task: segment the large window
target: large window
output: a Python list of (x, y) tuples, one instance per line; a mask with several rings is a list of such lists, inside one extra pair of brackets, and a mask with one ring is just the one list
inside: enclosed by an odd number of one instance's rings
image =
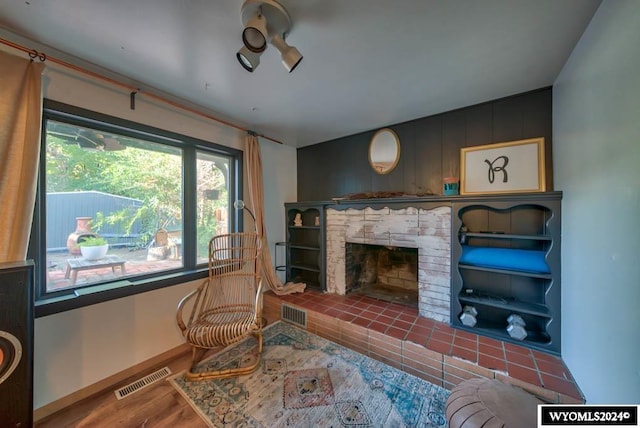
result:
[[(38, 202), (34, 219), (34, 236), (29, 250), (40, 266), (38, 300), (68, 300), (99, 293), (104, 301), (105, 291), (120, 290), (110, 294), (116, 297), (187, 280), (201, 275), (207, 263), (208, 243), (212, 236), (236, 230), (239, 216), (233, 208), (234, 200), (239, 199), (241, 152), (225, 147), (45, 100)], [(95, 296), (87, 301), (93, 304)]]

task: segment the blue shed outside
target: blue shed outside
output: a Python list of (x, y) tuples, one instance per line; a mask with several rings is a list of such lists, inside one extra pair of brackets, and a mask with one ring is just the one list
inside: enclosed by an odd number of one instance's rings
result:
[[(124, 209), (130, 209), (132, 214), (143, 204), (141, 200), (95, 191), (79, 191), (77, 192), (55, 192), (47, 194), (47, 212), (46, 233), (47, 251), (57, 251), (66, 250), (67, 236), (76, 230), (76, 217), (90, 217), (95, 218), (99, 212), (106, 216)], [(102, 226), (98, 232), (100, 236), (105, 237), (112, 246), (123, 246), (137, 244), (143, 232), (141, 224), (136, 220), (130, 234), (126, 234), (122, 226), (106, 224)]]

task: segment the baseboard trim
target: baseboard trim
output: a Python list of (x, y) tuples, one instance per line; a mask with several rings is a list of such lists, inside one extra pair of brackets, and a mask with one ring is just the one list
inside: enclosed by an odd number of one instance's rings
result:
[(135, 375), (152, 369), (155, 367), (189, 352), (191, 348), (186, 343), (169, 350), (149, 359), (88, 386), (34, 410), (34, 423), (41, 422), (46, 418), (63, 409), (101, 392), (113, 389), (119, 384), (128, 378)]

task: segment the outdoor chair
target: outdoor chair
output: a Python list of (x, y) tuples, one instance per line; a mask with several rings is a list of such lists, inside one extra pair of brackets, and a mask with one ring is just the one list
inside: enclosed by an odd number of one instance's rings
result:
[[(259, 366), (262, 352), (262, 285), (259, 273), (259, 264), (261, 249), (261, 239), (255, 232), (250, 233), (234, 233), (215, 236), (209, 242), (209, 276), (199, 287), (188, 294), (179, 302), (177, 312), (177, 322), (186, 340), (192, 346), (192, 364), (186, 375), (189, 380), (213, 379), (248, 374), (256, 370)], [(246, 338), (253, 334), (257, 340), (257, 358), (245, 367), (221, 367), (212, 371), (197, 371), (196, 367), (208, 350), (229, 346)], [(187, 310), (189, 301), (193, 303), (186, 324), (183, 315)]]

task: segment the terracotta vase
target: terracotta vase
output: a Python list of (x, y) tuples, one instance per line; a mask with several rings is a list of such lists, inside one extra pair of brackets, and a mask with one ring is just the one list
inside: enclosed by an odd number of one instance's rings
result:
[(67, 248), (70, 254), (75, 255), (80, 255), (81, 251), (77, 244), (80, 237), (85, 236), (97, 236), (91, 231), (90, 222), (93, 217), (76, 217), (76, 230), (69, 235), (67, 241)]

